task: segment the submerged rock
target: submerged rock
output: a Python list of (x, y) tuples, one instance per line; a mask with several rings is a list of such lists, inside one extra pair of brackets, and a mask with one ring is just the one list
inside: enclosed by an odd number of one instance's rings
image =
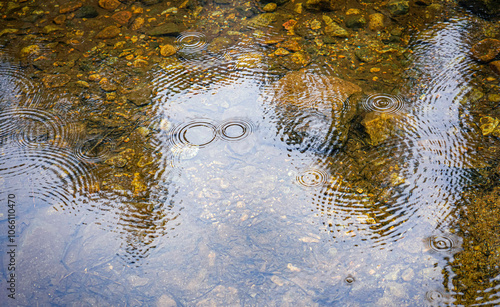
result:
[(404, 15), (408, 13), (409, 11), (409, 2), (404, 0), (392, 0), (387, 4), (387, 8), (391, 14), (396, 16), (400, 15)]
[(336, 77), (318, 75), (301, 70), (289, 73), (273, 85), (272, 100), (278, 111), (281, 123), (277, 126), (286, 127), (284, 132), (288, 137), (287, 143), (297, 145), (301, 148), (314, 147), (319, 150), (334, 147), (346, 140), (351, 121), (356, 112), (357, 101), (355, 97), (362, 92), (360, 87), (350, 82)]
[(99, 32), (96, 36), (96, 38), (101, 39), (109, 39), (117, 37), (120, 33), (121, 32), (119, 28), (116, 26), (108, 26)]
[(148, 31), (147, 34), (151, 36), (175, 36), (179, 35), (182, 31), (182, 30), (177, 24), (170, 22), (153, 28)]
[(366, 114), (364, 118), (361, 123), (364, 126), (365, 130), (369, 137), (368, 142), (371, 145), (376, 146), (394, 136), (402, 134), (400, 130), (402, 127), (402, 114), (375, 112), (371, 112)]
[(54, 88), (61, 87), (67, 84), (70, 80), (71, 79), (69, 75), (65, 74), (58, 74), (54, 75), (47, 75), (42, 78), (42, 81), (46, 88)]
[(474, 59), (484, 62), (488, 62), (494, 59), (500, 52), (500, 40), (488, 38), (481, 41), (477, 43), (471, 48), (472, 56)]

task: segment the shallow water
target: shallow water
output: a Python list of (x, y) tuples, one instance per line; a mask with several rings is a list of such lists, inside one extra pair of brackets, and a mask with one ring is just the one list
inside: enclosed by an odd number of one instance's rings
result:
[[(61, 3), (33, 1), (1, 2), (0, 37), (0, 177), (2, 267), (1, 301), (13, 306), (62, 305), (231, 306), (235, 305), (296, 306), (401, 306), (498, 305), (500, 290), (498, 218), (500, 123), (498, 76), (488, 65), (471, 57), (471, 48), (484, 38), (500, 38), (498, 20), (481, 18), (449, 1), (411, 1), (408, 14), (393, 15), (386, 4), (376, 1), (347, 1), (330, 11), (316, 10), (299, 1), (286, 2), (273, 13), (263, 13), (261, 2), (190, 1), (170, 2), (97, 1)], [(370, 22), (376, 13), (384, 16), (384, 25), (377, 28)], [(331, 35), (332, 20), (348, 34)], [(100, 30), (113, 25), (119, 31), (106, 37)], [(167, 34), (165, 24), (178, 27)], [(366, 19), (352, 26), (353, 17)], [(98, 16), (81, 15), (94, 9)]]

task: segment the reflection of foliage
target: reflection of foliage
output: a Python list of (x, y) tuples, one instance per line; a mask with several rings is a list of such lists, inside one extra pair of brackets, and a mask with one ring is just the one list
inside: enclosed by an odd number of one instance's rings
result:
[(500, 187), (496, 187), (492, 190), (488, 191), (481, 195), (476, 191), (470, 192), (465, 194), (466, 205), (462, 209), (459, 224), (463, 238), (463, 251), (455, 255), (454, 260), (451, 264), (455, 275), (453, 281), (456, 303), (465, 306), (478, 305), (482, 302), (493, 302), (498, 295), (500, 271), (499, 265), (500, 261)]

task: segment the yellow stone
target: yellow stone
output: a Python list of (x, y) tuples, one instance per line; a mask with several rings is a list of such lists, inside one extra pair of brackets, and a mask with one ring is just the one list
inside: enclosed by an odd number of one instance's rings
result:
[(160, 54), (165, 57), (171, 56), (175, 54), (176, 53), (176, 49), (173, 45), (167, 44), (165, 45), (160, 45)]

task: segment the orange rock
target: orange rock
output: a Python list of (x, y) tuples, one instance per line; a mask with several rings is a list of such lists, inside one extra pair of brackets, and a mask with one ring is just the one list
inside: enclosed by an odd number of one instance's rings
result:
[(111, 18), (121, 25), (123, 25), (127, 24), (130, 20), (132, 16), (132, 13), (129, 11), (121, 11), (112, 15)]
[(122, 3), (117, 0), (99, 0), (99, 2), (98, 3), (101, 8), (112, 11), (113, 10), (115, 10)]
[(144, 23), (145, 22), (144, 18), (140, 17), (137, 17), (133, 22), (130, 28), (130, 29), (135, 31), (136, 30), (140, 29)]
[(120, 29), (116, 26), (108, 26), (99, 32), (96, 36), (96, 38), (103, 39), (110, 39), (115, 37), (119, 35), (120, 33)]
[(78, 9), (83, 6), (83, 3), (81, 2), (68, 2), (70, 3), (66, 3), (60, 6), (59, 13), (62, 14), (69, 13), (74, 11)]
[(59, 25), (63, 24), (66, 20), (66, 16), (64, 15), (58, 15), (58, 16), (54, 18), (53, 22), (58, 25)]

